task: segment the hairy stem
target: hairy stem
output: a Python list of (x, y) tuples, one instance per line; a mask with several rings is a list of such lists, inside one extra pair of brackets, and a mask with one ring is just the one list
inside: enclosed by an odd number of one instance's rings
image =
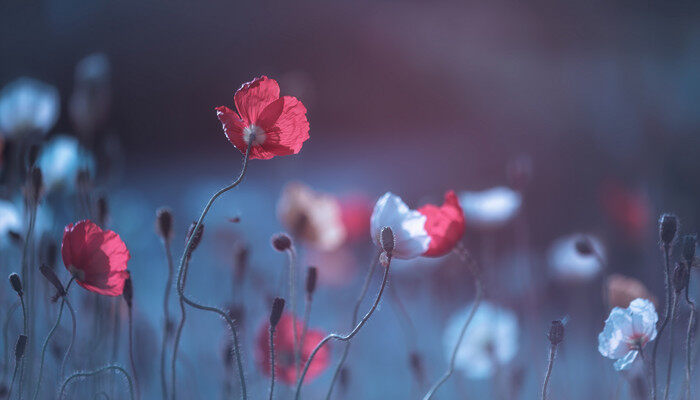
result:
[(557, 350), (557, 346), (553, 344), (550, 347), (548, 365), (546, 373), (544, 380), (542, 391), (542, 400), (547, 400), (548, 387), (550, 379)]
[(131, 307), (129, 307), (128, 312), (128, 337), (130, 366), (131, 366), (134, 382), (136, 388), (137, 398), (140, 398), (140, 390), (138, 376), (135, 363), (133, 348), (133, 311)]
[(162, 343), (160, 363), (160, 371), (161, 387), (163, 400), (168, 398), (166, 373), (165, 369), (168, 335), (168, 329), (171, 321), (169, 311), (169, 297), (172, 285), (173, 273), (173, 263), (169, 240), (165, 239), (163, 242), (167, 260), (168, 270), (168, 275), (165, 290), (163, 307), (165, 322), (164, 322)]
[[(28, 326), (28, 322), (27, 311), (23, 296), (20, 296), (20, 300), (23, 313), (23, 334), (28, 337), (27, 343), (31, 343), (31, 338), (29, 338)], [(23, 357), (21, 361), (19, 382), (18, 387), (19, 399), (21, 400), (23, 392), (23, 384), (25, 368), (25, 361), (26, 357)]]
[(11, 399), (12, 397), (12, 391), (17, 375), (21, 362), (22, 361), (17, 361), (15, 364), (14, 371), (11, 380), (8, 390), (7, 399)]
[(92, 371), (82, 372), (77, 372), (66, 378), (61, 386), (58, 399), (62, 400), (66, 389), (70, 382), (76, 379), (86, 377), (91, 377), (106, 371), (112, 370), (120, 373), (124, 375), (127, 380), (131, 400), (135, 399), (134, 395), (134, 391), (131, 377), (127, 371), (123, 368), (117, 365), (108, 365)]
[(20, 305), (20, 301), (17, 301), (12, 304), (7, 313), (5, 317), (3, 329), (4, 356), (4, 375), (3, 382), (6, 381), (9, 374), (10, 365), (9, 354), (9, 347), (10, 349), (9, 340), (9, 325), (11, 320), (14, 313)]
[(665, 270), (665, 282), (666, 294), (665, 292), (666, 306), (664, 316), (655, 341), (652, 347), (651, 362), (651, 394), (652, 400), (657, 400), (656, 383), (656, 356), (658, 345), (661, 340), (661, 336), (669, 320), (671, 308), (671, 293), (670, 270), (670, 246), (665, 244), (663, 247), (664, 252)]
[(272, 400), (273, 398), (275, 379), (275, 359), (274, 344), (274, 340), (275, 328), (271, 326), (269, 330), (270, 357), (271, 363), (270, 362), (271, 368), (271, 376), (269, 396), (269, 400)]
[(296, 373), (294, 378), (299, 378), (300, 366), (301, 363), (300, 358), (300, 348), (297, 335), (296, 310), (296, 252), (292, 244), (287, 251), (289, 259), (289, 287), (290, 305), (292, 317), (293, 335), (293, 349), (295, 369)]
[(64, 375), (65, 368), (67, 361), (70, 357), (75, 341), (76, 335), (76, 317), (75, 312), (70, 301), (64, 296), (66, 306), (68, 307), (71, 316), (72, 322), (71, 339), (69, 345), (63, 358), (61, 363), (60, 370), (60, 376), (63, 377)]
[(664, 400), (668, 400), (670, 389), (670, 385), (672, 370), (674, 351), (674, 341), (673, 336), (675, 316), (678, 302), (676, 294), (672, 294), (672, 302), (669, 331), (670, 344), (669, 349), (669, 356), (667, 368), (666, 381), (665, 389), (664, 394)]
[(692, 366), (691, 362), (692, 354), (693, 328), (695, 320), (695, 314), (696, 310), (695, 303), (689, 298), (689, 288), (686, 286), (685, 295), (686, 302), (690, 308), (690, 314), (688, 322), (688, 326), (686, 335), (686, 360), (685, 383), (685, 395), (686, 400), (691, 400), (691, 378)]

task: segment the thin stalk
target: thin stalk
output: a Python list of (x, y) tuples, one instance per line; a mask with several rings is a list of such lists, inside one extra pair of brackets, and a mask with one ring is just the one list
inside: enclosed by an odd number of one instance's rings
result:
[(271, 326), (269, 330), (270, 357), (271, 363), (271, 376), (269, 396), (269, 400), (272, 400), (273, 398), (275, 379), (275, 362), (274, 341), (275, 327)]
[(663, 247), (664, 251), (665, 269), (665, 285), (666, 291), (665, 295), (666, 303), (665, 313), (655, 341), (652, 347), (651, 364), (651, 394), (652, 400), (657, 400), (656, 383), (656, 356), (658, 345), (661, 340), (661, 336), (668, 322), (670, 316), (671, 304), (670, 259), (670, 246), (665, 244)]
[(313, 297), (308, 295), (306, 297), (304, 311), (303, 321), (302, 332), (300, 336), (299, 343), (300, 353), (303, 346), (308, 330), (311, 308)]
[[(195, 235), (193, 233), (187, 241), (180, 262), (178, 269), (177, 291), (180, 298), (193, 307), (208, 311), (216, 312), (223, 316), (229, 324), (233, 334), (236, 360), (239, 372), (239, 377), (241, 385), (241, 391), (243, 400), (247, 400), (247, 392), (245, 382), (245, 378), (242, 366), (242, 362), (238, 344), (237, 334), (233, 323), (226, 313), (215, 308), (200, 306), (185, 297), (184, 290), (183, 277), (186, 271), (186, 260), (191, 248), (193, 239)], [(197, 232), (214, 202), (219, 197), (239, 184), (242, 180), (246, 171), (252, 145), (255, 139), (255, 135), (251, 134), (247, 145), (242, 167), (238, 178), (229, 185), (219, 190), (209, 199), (195, 225), (191, 232)]]
[[(31, 338), (29, 338), (28, 326), (28, 320), (26, 307), (23, 296), (20, 296), (20, 300), (22, 308), (23, 314), (23, 334), (28, 336), (27, 342), (30, 343)], [(19, 399), (21, 400), (23, 391), (23, 385), (25, 366), (25, 357), (23, 357), (21, 361), (20, 374), (18, 386)]]
[(70, 357), (75, 342), (76, 334), (76, 319), (75, 312), (71, 303), (66, 297), (64, 297), (66, 306), (67, 306), (70, 312), (72, 323), (71, 340), (64, 356), (62, 360), (60, 369), (60, 373), (61, 379), (64, 375), (65, 369), (67, 362)]
[(300, 355), (300, 348), (297, 335), (296, 308), (296, 252), (292, 244), (287, 251), (289, 259), (289, 287), (290, 305), (292, 317), (293, 335), (293, 349), (295, 368), (296, 373), (295, 378), (299, 377), (301, 360)]
[(58, 400), (62, 399), (64, 395), (66, 389), (69, 383), (74, 380), (79, 378), (95, 376), (96, 375), (106, 371), (113, 370), (119, 372), (124, 375), (127, 381), (129, 388), (129, 392), (131, 400), (135, 400), (132, 379), (128, 373), (125, 369), (117, 365), (108, 365), (92, 371), (84, 372), (77, 372), (68, 377), (63, 383), (60, 390)]
[(9, 340), (8, 336), (9, 324), (16, 309), (20, 306), (20, 302), (17, 301), (12, 304), (5, 317), (3, 329), (4, 356), (4, 375), (3, 382), (6, 381), (9, 374), (9, 369), (10, 364), (9, 355)]
[(676, 295), (672, 293), (672, 304), (670, 321), (669, 332), (670, 342), (669, 353), (668, 366), (667, 364), (666, 384), (664, 394), (664, 400), (668, 400), (670, 389), (670, 385), (672, 370), (674, 351), (674, 341), (673, 336), (675, 316), (677, 307), (678, 300)]
[(128, 325), (129, 333), (128, 331), (129, 349), (129, 354), (130, 364), (132, 371), (134, 382), (136, 389), (137, 398), (140, 398), (140, 390), (138, 376), (136, 369), (134, 356), (133, 349), (133, 312), (131, 306), (128, 309)]
[(542, 391), (542, 400), (547, 400), (548, 387), (550, 379), (557, 350), (557, 346), (553, 344), (550, 347), (549, 358), (548, 365), (544, 381)]
[(328, 335), (318, 343), (311, 353), (305, 364), (304, 368), (300, 377), (298, 378), (296, 387), (295, 400), (299, 400), (303, 381), (312, 361), (319, 350), (330, 340), (336, 340), (348, 342), (350, 340), (357, 334), (375, 311), (380, 301), (388, 279), (390, 267), (391, 256), (389, 256), (387, 265), (385, 269), (381, 285), (375, 300), (373, 304), (369, 310), (351, 332), (345, 335), (333, 334)]
[(21, 363), (21, 359), (20, 362), (16, 362), (15, 365), (14, 370), (10, 384), (8, 391), (7, 398), (7, 399), (11, 399), (12, 397), (12, 391), (19, 367)]
[[(173, 352), (171, 360), (171, 392), (172, 400), (176, 400), (176, 386), (177, 374), (176, 369), (179, 346), (186, 319), (186, 310), (184, 301), (182, 297), (178, 297), (181, 314), (181, 317), (176, 332), (173, 349)], [(186, 284), (188, 274), (186, 270), (182, 280), (182, 285)], [(187, 268), (190, 261), (188, 256), (185, 262), (185, 267)]]
[(29, 268), (28, 255), (29, 247), (33, 234), (36, 218), (36, 211), (37, 203), (29, 204), (29, 225), (25, 237), (21, 261), (22, 269), (22, 275), (25, 293), (28, 295), (27, 310), (23, 307), (25, 314), (24, 334), (28, 336), (26, 355), (22, 360), (22, 364), (20, 372), (19, 391), (19, 398), (21, 399), (23, 395), (23, 386), (25, 371), (27, 369), (31, 382), (31, 376), (32, 372), (31, 363), (33, 359), (33, 351), (34, 347), (32, 341), (34, 337), (34, 297), (35, 293), (34, 282), (34, 269)]
[(688, 324), (686, 340), (686, 360), (685, 383), (685, 388), (686, 400), (691, 400), (691, 376), (692, 366), (691, 362), (693, 331), (693, 327), (695, 320), (695, 314), (696, 310), (695, 303), (689, 298), (689, 288), (686, 286), (685, 295), (686, 302), (690, 308), (690, 314)]
[(170, 241), (166, 239), (163, 242), (167, 260), (168, 268), (168, 275), (166, 283), (164, 298), (164, 315), (165, 321), (163, 329), (163, 334), (160, 364), (160, 373), (162, 394), (163, 400), (168, 399), (167, 386), (167, 382), (165, 368), (168, 333), (168, 328), (170, 324), (169, 303), (169, 297), (172, 285), (173, 275), (173, 264), (172, 255), (170, 247)]
[[(353, 310), (351, 323), (351, 327), (356, 325), (360, 307), (368, 290), (371, 279), (376, 269), (380, 253), (377, 253), (373, 260), (367, 273), (359, 296), (358, 297)], [(339, 362), (336, 368), (330, 384), (329, 389), (326, 395), (326, 400), (330, 399), (335, 383), (339, 377), (341, 370), (349, 352), (350, 344), (349, 340), (345, 345), (343, 353)]]

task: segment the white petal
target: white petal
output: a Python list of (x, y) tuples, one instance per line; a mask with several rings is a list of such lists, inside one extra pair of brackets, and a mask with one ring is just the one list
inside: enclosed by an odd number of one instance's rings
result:
[(381, 248), (380, 237), (381, 231), (384, 227), (388, 227), (392, 229), (395, 240), (395, 244), (393, 256), (400, 259), (409, 259), (417, 257), (423, 254), (429, 247), (430, 239), (424, 226), (425, 225), (426, 217), (418, 212), (409, 208), (401, 198), (387, 191), (377, 202), (372, 213), (370, 222), (372, 239)]
[(42, 171), (44, 184), (48, 190), (53, 190), (57, 188), (62, 187), (72, 190), (75, 186), (77, 175), (79, 170), (84, 168), (93, 173), (96, 166), (94, 160), (87, 150), (83, 149), (76, 138), (68, 135), (56, 135), (42, 148), (37, 162)]
[(38, 133), (43, 134), (49, 131), (54, 125), (58, 117), (60, 105), (58, 91), (52, 86), (30, 78), (19, 78), (5, 86), (0, 93), (0, 131), (11, 136), (19, 135), (27, 133)]
[(624, 356), (628, 351), (628, 340), (632, 334), (632, 319), (627, 310), (616, 307), (611, 312), (605, 323), (604, 330), (598, 335), (598, 351), (605, 357), (613, 359), (618, 359)]
[(623, 357), (619, 359), (614, 363), (614, 367), (616, 371), (620, 371), (629, 369), (633, 364), (636, 358), (639, 353), (637, 350), (633, 350), (626, 353)]
[(632, 316), (632, 322), (634, 333), (644, 335), (648, 341), (654, 340), (657, 334), (656, 325), (658, 321), (658, 315), (652, 302), (646, 299), (639, 298), (632, 301), (629, 306), (628, 309)]
[(460, 193), (459, 202), (463, 210), (466, 219), (470, 225), (474, 225), (483, 228), (494, 228), (503, 225), (515, 216), (521, 206), (522, 198), (519, 193), (506, 187), (496, 187), (488, 190), (473, 192), (467, 191)]
[(597, 254), (604, 258), (605, 254), (604, 249), (600, 241), (591, 235), (573, 234), (558, 239), (553, 242), (548, 252), (548, 260), (549, 266), (552, 271), (558, 278), (566, 280), (580, 280), (589, 279), (595, 276), (601, 271), (602, 267), (600, 258), (594, 254), (584, 255), (579, 252), (576, 247), (576, 243), (584, 236), (590, 242)]

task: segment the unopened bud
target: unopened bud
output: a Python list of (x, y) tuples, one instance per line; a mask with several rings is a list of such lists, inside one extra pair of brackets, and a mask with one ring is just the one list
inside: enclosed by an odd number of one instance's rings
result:
[(691, 265), (695, 256), (697, 236), (694, 234), (684, 236), (683, 241), (683, 246), (682, 253), (683, 257), (689, 265)]
[(380, 238), (380, 242), (383, 250), (389, 255), (391, 255), (394, 249), (395, 241), (393, 231), (388, 227), (383, 227), (381, 231)]
[(560, 344), (563, 340), (565, 331), (563, 321), (559, 320), (552, 321), (550, 329), (548, 333), (548, 338), (550, 342), (553, 346)]
[(672, 214), (663, 214), (659, 221), (659, 232), (660, 238), (663, 243), (668, 246), (674, 241), (678, 227), (678, 221), (676, 216)]
[(286, 251), (290, 248), (292, 244), (291, 240), (289, 236), (283, 233), (279, 233), (272, 237), (272, 245), (274, 249), (280, 252)]
[(97, 198), (97, 219), (98, 223), (101, 227), (105, 227), (107, 225), (109, 218), (109, 208), (107, 198), (103, 195)]
[(17, 293), (21, 298), (23, 295), (23, 289), (20, 277), (17, 273), (11, 273), (9, 276), (9, 280), (12, 287)]
[(307, 269), (306, 284), (306, 291), (309, 296), (311, 296), (314, 292), (316, 287), (317, 281), (317, 268), (312, 266)]
[(53, 269), (45, 265), (40, 266), (40, 270), (42, 274), (55, 288), (57, 292), (55, 296), (53, 297), (54, 301), (60, 297), (65, 296), (66, 292), (62, 284)]
[(270, 326), (273, 330), (280, 321), (285, 304), (285, 300), (281, 298), (275, 298), (273, 302), (272, 308), (269, 321), (270, 321)]
[(132, 308), (133, 292), (133, 286), (131, 277), (129, 276), (125, 281), (123, 291), (123, 296), (129, 308)]
[(186, 239), (186, 243), (192, 238), (188, 251), (186, 253), (188, 258), (191, 257), (192, 252), (197, 248), (201, 241), (203, 235), (204, 225), (203, 223), (199, 225), (199, 227), (195, 233), (194, 230), (196, 226), (196, 222), (193, 222), (188, 229), (188, 233)]
[(173, 215), (170, 209), (166, 207), (160, 207), (156, 212), (156, 231), (158, 235), (166, 241), (171, 239), (173, 234)]
[(680, 293), (688, 287), (690, 276), (688, 268), (682, 263), (677, 263), (674, 270), (673, 277), (673, 282), (674, 288), (676, 293)]
[(25, 352), (26, 346), (28, 339), (27, 335), (21, 334), (18, 338), (15, 348), (15, 356), (17, 361), (21, 360)]

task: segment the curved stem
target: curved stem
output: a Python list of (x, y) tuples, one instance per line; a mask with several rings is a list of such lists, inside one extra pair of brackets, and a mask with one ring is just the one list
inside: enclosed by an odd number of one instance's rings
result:
[(673, 340), (674, 323), (677, 305), (677, 296), (674, 294), (672, 294), (672, 305), (670, 317), (669, 335), (670, 339), (669, 356), (667, 368), (666, 380), (666, 384), (664, 394), (664, 400), (668, 400), (670, 389), (670, 385), (672, 370), (674, 351), (674, 338)]
[(177, 358), (180, 340), (184, 326), (186, 318), (186, 312), (183, 298), (179, 298), (179, 303), (181, 311), (181, 317), (176, 333), (174, 344), (172, 357), (171, 362), (171, 390), (172, 400), (176, 400), (176, 379), (177, 375), (176, 370)]
[(69, 383), (74, 380), (83, 377), (90, 377), (101, 373), (109, 370), (113, 370), (119, 372), (123, 374), (127, 380), (131, 400), (135, 400), (133, 387), (132, 380), (128, 372), (121, 367), (117, 365), (108, 365), (92, 371), (84, 372), (77, 372), (68, 377), (63, 383), (60, 390), (59, 396), (59, 400), (63, 398), (66, 389)]
[[(374, 258), (367, 273), (360, 293), (354, 306), (351, 323), (351, 327), (356, 325), (359, 312), (359, 309), (363, 301), (368, 290), (371, 279), (376, 269), (380, 253), (380, 251)], [(343, 366), (349, 352), (351, 342), (347, 342), (344, 347), (343, 353), (333, 375), (328, 391), (326, 395), (326, 399), (329, 400), (331, 396), (335, 383), (340, 375)]]
[(299, 378), (300, 366), (301, 363), (300, 358), (300, 344), (297, 337), (296, 306), (296, 252), (293, 245), (286, 251), (289, 258), (289, 287), (290, 305), (292, 317), (293, 335), (293, 351), (296, 375), (295, 373), (295, 378)]
[(160, 373), (162, 394), (163, 400), (168, 399), (167, 386), (167, 382), (165, 369), (166, 355), (168, 336), (168, 331), (171, 321), (169, 311), (169, 297), (171, 289), (173, 276), (173, 263), (169, 240), (163, 240), (167, 260), (168, 268), (168, 275), (166, 283), (163, 306), (165, 322), (164, 322), (160, 364)]
[(61, 363), (60, 372), (60, 376), (62, 377), (64, 376), (65, 368), (67, 361), (70, 357), (75, 342), (76, 334), (76, 319), (75, 312), (69, 300), (64, 296), (66, 306), (67, 306), (70, 312), (72, 323), (71, 340), (64, 356)]
[(389, 256), (387, 265), (385, 269), (381, 285), (375, 300), (373, 304), (369, 310), (351, 332), (345, 335), (331, 334), (327, 336), (317, 344), (311, 353), (305, 364), (304, 368), (301, 375), (298, 379), (296, 388), (295, 399), (297, 400), (300, 398), (300, 394), (303, 381), (312, 361), (319, 350), (330, 340), (349, 341), (357, 334), (375, 311), (380, 301), (387, 282), (390, 268), (391, 256)]
[[(211, 307), (200, 306), (190, 300), (188, 300), (184, 294), (184, 285), (183, 278), (186, 272), (186, 260), (191, 252), (192, 241), (195, 235), (193, 234), (188, 239), (181, 257), (178, 269), (177, 290), (179, 297), (188, 304), (196, 308), (209, 311), (216, 312), (223, 316), (229, 324), (233, 334), (235, 350), (235, 355), (239, 372), (242, 396), (243, 400), (247, 400), (247, 393), (244, 373), (242, 367), (242, 362), (238, 344), (237, 334), (233, 323), (227, 314), (215, 308)], [(251, 134), (247, 145), (242, 167), (239, 176), (229, 185), (219, 190), (209, 199), (195, 225), (191, 232), (197, 232), (208, 212), (216, 199), (239, 184), (242, 180), (246, 171), (252, 145), (255, 139), (255, 135)]]
[(138, 376), (136, 369), (133, 351), (133, 312), (131, 307), (129, 307), (128, 312), (128, 325), (129, 333), (128, 331), (129, 349), (129, 354), (130, 364), (132, 371), (134, 382), (136, 388), (137, 398), (140, 398), (140, 392)]
[(7, 398), (7, 399), (11, 399), (12, 397), (12, 391), (17, 374), (21, 362), (16, 362), (15, 365), (14, 370), (10, 384), (8, 391)]
[(271, 364), (270, 362), (271, 368), (271, 378), (269, 396), (269, 400), (272, 400), (273, 398), (275, 379), (275, 359), (274, 344), (274, 340), (275, 328), (271, 326), (269, 332), (270, 356)]
[[(23, 334), (27, 336), (28, 338), (27, 342), (30, 343), (31, 338), (29, 337), (28, 326), (28, 320), (26, 306), (24, 300), (24, 296), (20, 296), (20, 300), (23, 313)], [(19, 398), (21, 399), (22, 395), (23, 382), (24, 378), (25, 366), (25, 361), (26, 357), (23, 357), (21, 361), (20, 374), (19, 380), (18, 387)]]
[(661, 339), (661, 336), (669, 320), (671, 305), (671, 293), (670, 270), (670, 245), (664, 245), (665, 277), (666, 297), (665, 295), (666, 305), (664, 317), (656, 338), (652, 347), (651, 362), (651, 394), (652, 400), (656, 400), (657, 396), (656, 389), (656, 356), (658, 345)]
[(553, 367), (554, 361), (556, 356), (557, 346), (555, 345), (551, 345), (550, 349), (548, 365), (543, 385), (542, 394), (542, 400), (547, 400), (548, 387)]
[(692, 349), (693, 325), (694, 325), (696, 308), (694, 302), (690, 299), (688, 291), (690, 290), (686, 286), (685, 296), (686, 302), (689, 306), (691, 311), (690, 312), (687, 331), (686, 335), (686, 355), (685, 388), (686, 400), (691, 400), (691, 375), (692, 367), (691, 363)]
[(459, 337), (452, 352), (448, 368), (444, 375), (433, 385), (423, 398), (423, 400), (430, 400), (434, 394), (441, 385), (450, 377), (453, 372), (457, 353), (465, 333), (473, 318), (482, 300), (483, 294), (482, 285), (480, 277), (475, 271), (472, 271), (475, 276), (476, 296), (471, 310), (460, 332)]
[(20, 400), (23, 395), (23, 387), (25, 372), (27, 369), (31, 381), (33, 353), (34, 347), (32, 341), (34, 337), (34, 322), (32, 318), (34, 317), (34, 296), (35, 292), (34, 283), (34, 269), (29, 268), (28, 255), (29, 245), (32, 239), (36, 218), (36, 212), (37, 204), (35, 203), (30, 205), (29, 216), (29, 225), (25, 237), (21, 261), (22, 267), (22, 274), (24, 289), (28, 297), (26, 310), (23, 304), (25, 334), (28, 338), (26, 351), (27, 353), (23, 358), (20, 372), (19, 389), (18, 394)]
[(9, 355), (9, 337), (8, 339), (9, 331), (9, 324), (11, 320), (14, 313), (20, 305), (20, 301), (17, 301), (12, 304), (5, 317), (3, 329), (4, 356), (4, 375), (3, 382), (7, 380), (7, 376), (9, 375), (9, 369), (10, 364)]

